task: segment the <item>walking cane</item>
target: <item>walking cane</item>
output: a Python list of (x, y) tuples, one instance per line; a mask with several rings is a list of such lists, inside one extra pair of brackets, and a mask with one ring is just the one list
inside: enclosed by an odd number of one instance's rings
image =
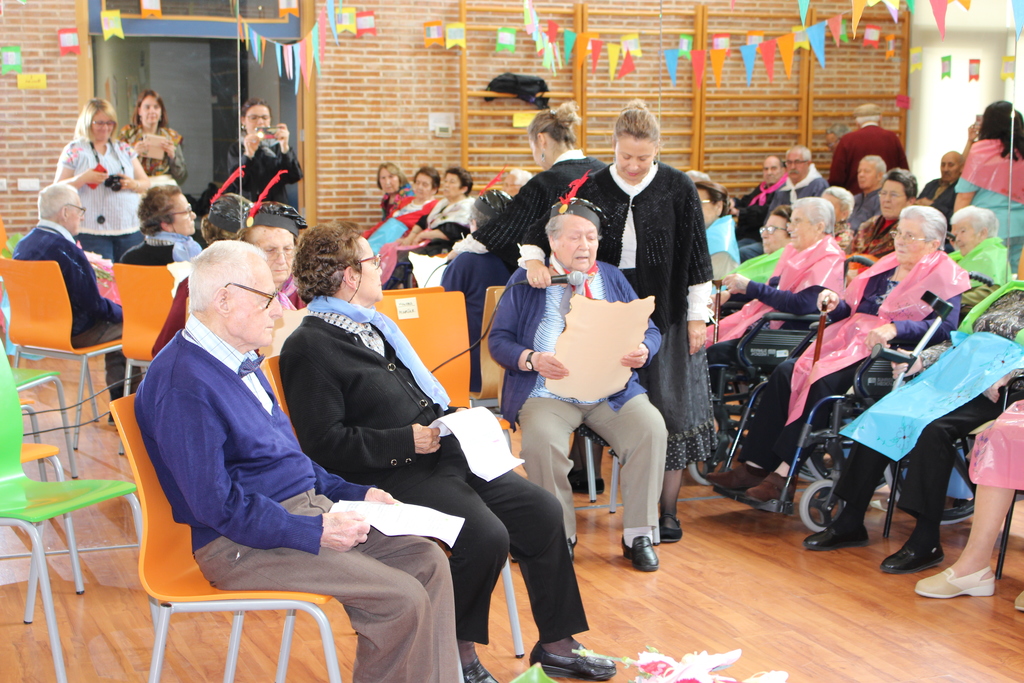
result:
[(818, 327), (816, 337), (816, 345), (813, 359), (813, 363), (816, 364), (819, 360), (823, 339), (824, 332), (827, 322), (827, 316), (826, 305), (823, 304), (818, 323)]
[(722, 280), (712, 280), (712, 284), (715, 291), (714, 318), (714, 324), (713, 343), (718, 343), (719, 326), (721, 307), (721, 294)]

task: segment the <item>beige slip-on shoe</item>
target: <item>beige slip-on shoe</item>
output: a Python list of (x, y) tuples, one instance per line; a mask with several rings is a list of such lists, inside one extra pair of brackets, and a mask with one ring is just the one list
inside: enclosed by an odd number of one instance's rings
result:
[(981, 570), (963, 577), (956, 577), (951, 567), (938, 574), (921, 580), (916, 584), (915, 592), (924, 597), (944, 599), (965, 595), (980, 597), (991, 596), (994, 594), (995, 577), (988, 566)]

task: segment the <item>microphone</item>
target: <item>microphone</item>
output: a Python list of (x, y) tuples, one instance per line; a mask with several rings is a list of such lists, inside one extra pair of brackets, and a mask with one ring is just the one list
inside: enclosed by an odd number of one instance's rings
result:
[[(584, 273), (577, 271), (571, 271), (566, 274), (555, 275), (551, 277), (551, 284), (568, 284), (574, 286), (574, 287), (582, 285), (585, 281), (586, 277)], [(527, 280), (516, 282), (513, 285), (529, 284)]]

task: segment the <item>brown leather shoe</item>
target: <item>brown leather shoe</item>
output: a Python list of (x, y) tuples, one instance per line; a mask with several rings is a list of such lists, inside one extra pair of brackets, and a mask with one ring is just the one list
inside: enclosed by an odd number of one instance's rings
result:
[[(748, 489), (745, 493), (746, 497), (761, 502), (767, 502), (771, 500), (776, 500), (781, 498), (786, 479), (775, 472), (771, 472), (759, 485)], [(789, 487), (787, 499), (792, 502), (797, 478), (794, 477)]]
[(745, 462), (739, 466), (724, 472), (707, 474), (706, 479), (713, 484), (729, 490), (741, 490), (756, 486), (762, 482), (767, 475), (764, 470), (753, 467)]

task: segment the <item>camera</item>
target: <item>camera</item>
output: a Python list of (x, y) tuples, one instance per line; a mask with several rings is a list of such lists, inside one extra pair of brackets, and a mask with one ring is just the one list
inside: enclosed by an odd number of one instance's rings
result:
[(109, 175), (104, 181), (104, 186), (108, 188), (114, 192), (118, 192), (122, 190), (122, 180), (119, 176), (113, 175)]
[(277, 128), (275, 127), (258, 127), (256, 133), (258, 137), (262, 140), (275, 140)]

